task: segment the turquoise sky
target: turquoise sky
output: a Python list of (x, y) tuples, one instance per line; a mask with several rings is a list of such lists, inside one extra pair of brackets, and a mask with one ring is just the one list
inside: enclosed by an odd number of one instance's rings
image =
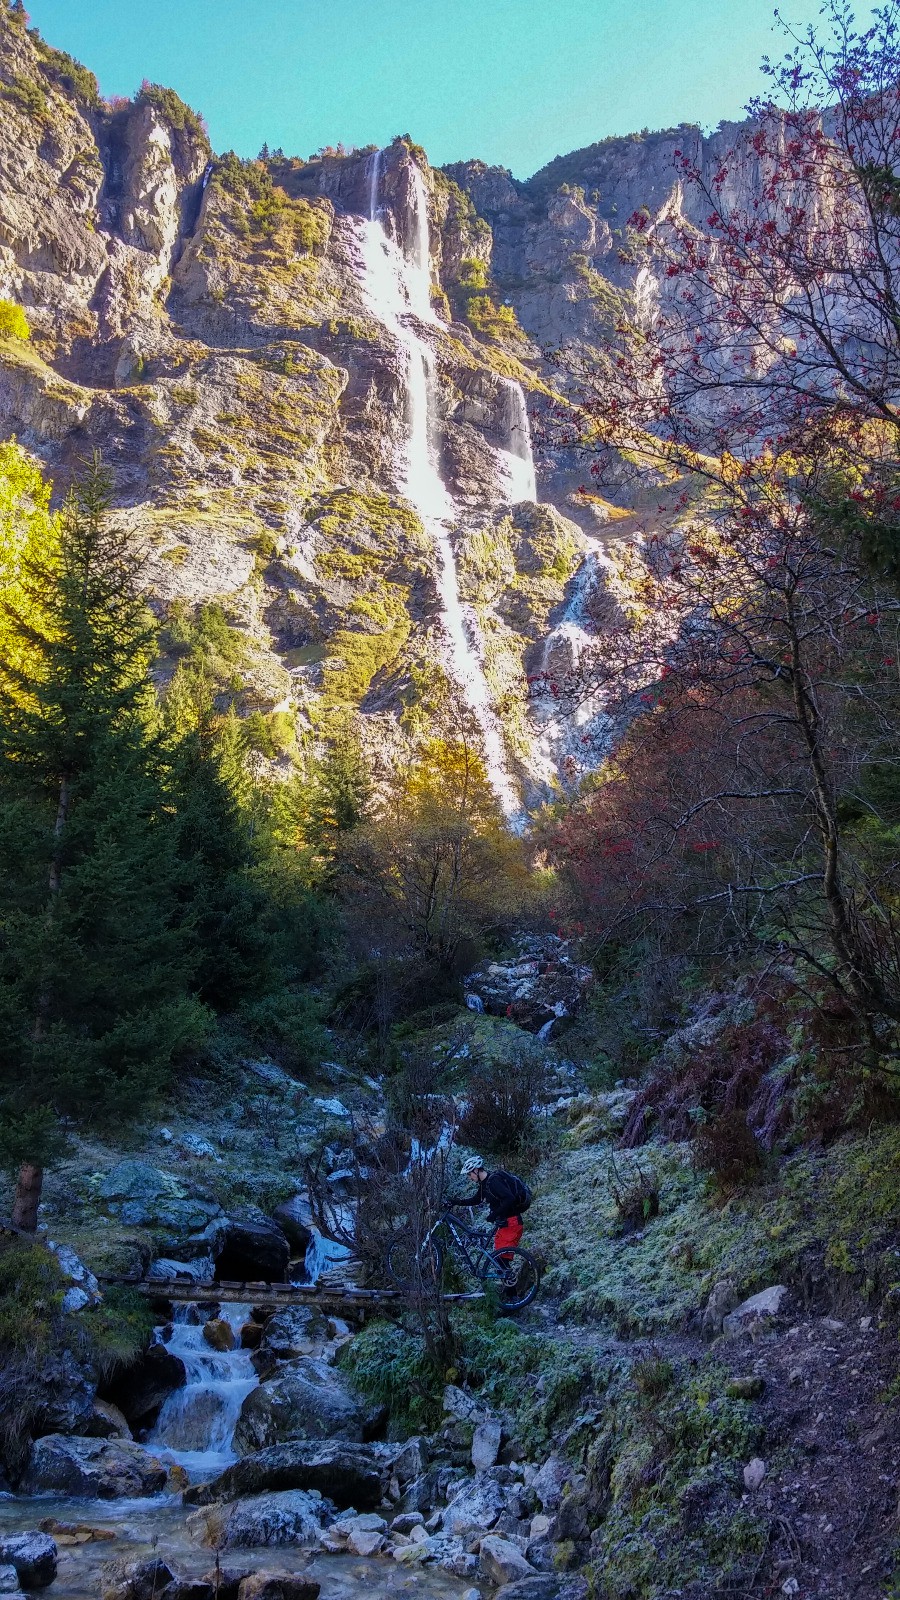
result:
[[(97, 73), (104, 94), (131, 94), (144, 77), (172, 86), (207, 118), (214, 147), (255, 156), (263, 142), (303, 157), (325, 144), (384, 144), (397, 133), (411, 133), (436, 164), (476, 156), (526, 176), (555, 156), (612, 134), (694, 120), (708, 126), (735, 116), (760, 85), (759, 62), (763, 53), (782, 53), (771, 23), (775, 0), (264, 0), (27, 0), (34, 21), (49, 42), (77, 56)], [(782, 0), (782, 10), (792, 21), (814, 20), (820, 0)]]

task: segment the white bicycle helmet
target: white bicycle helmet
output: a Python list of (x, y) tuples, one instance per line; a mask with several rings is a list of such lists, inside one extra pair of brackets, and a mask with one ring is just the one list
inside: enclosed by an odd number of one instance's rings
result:
[(476, 1156), (471, 1156), (465, 1160), (462, 1166), (461, 1171), (462, 1176), (468, 1177), (484, 1169), (484, 1165), (482, 1159)]

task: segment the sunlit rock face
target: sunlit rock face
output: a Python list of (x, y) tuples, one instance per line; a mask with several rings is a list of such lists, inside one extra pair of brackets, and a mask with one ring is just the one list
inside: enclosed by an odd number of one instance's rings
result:
[[(0, 437), (15, 436), (45, 462), (61, 494), (87, 453), (99, 448), (113, 473), (120, 514), (145, 544), (150, 598), (162, 618), (172, 606), (220, 605), (245, 643), (240, 709), (289, 712), (299, 731), (326, 728), (333, 714), (358, 714), (366, 737), (384, 753), (415, 734), (410, 709), (427, 682), (432, 719), (454, 698), (467, 702), (509, 815), (546, 795), (572, 753), (568, 709), (542, 709), (528, 683), (536, 660), (567, 661), (566, 628), (597, 550), (613, 547), (622, 528), (596, 496), (581, 494), (585, 465), (568, 451), (532, 448), (572, 350), (603, 342), (606, 280), (623, 283), (617, 233), (639, 203), (656, 209), (677, 201), (674, 153), (685, 134), (612, 141), (563, 159), (524, 184), (477, 161), (435, 171), (420, 148), (400, 139), (384, 150), (247, 164), (214, 158), (200, 124), (165, 94), (108, 110), (75, 82), (14, 14), (0, 14), (0, 77), (40, 97), (39, 117), (13, 95), (0, 98), (0, 295), (26, 307), (33, 338), (0, 343)], [(599, 723), (577, 748), (595, 760), (604, 743)]]

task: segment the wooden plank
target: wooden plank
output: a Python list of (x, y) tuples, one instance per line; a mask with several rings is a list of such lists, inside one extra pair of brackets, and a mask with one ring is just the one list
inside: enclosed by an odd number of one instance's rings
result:
[[(182, 1280), (129, 1280), (125, 1278), (103, 1278), (102, 1283), (129, 1287), (147, 1298), (196, 1304), (247, 1303), (265, 1308), (294, 1304), (309, 1304), (332, 1310), (374, 1311), (405, 1308), (415, 1298), (401, 1289), (367, 1289), (349, 1285), (309, 1285), (275, 1284), (257, 1281), (238, 1282), (232, 1281), (201, 1285)], [(443, 1297), (446, 1302), (466, 1303), (484, 1298), (481, 1292), (467, 1294), (451, 1294)]]

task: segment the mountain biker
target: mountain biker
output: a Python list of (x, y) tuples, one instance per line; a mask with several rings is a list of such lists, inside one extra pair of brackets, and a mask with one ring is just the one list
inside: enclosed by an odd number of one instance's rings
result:
[(526, 1184), (519, 1178), (501, 1169), (489, 1172), (479, 1157), (470, 1157), (462, 1164), (461, 1175), (476, 1184), (476, 1193), (448, 1202), (453, 1206), (474, 1206), (484, 1204), (488, 1205), (488, 1221), (496, 1226), (493, 1244), (494, 1250), (511, 1249), (517, 1247), (523, 1235), (523, 1214), (531, 1204), (531, 1194)]

